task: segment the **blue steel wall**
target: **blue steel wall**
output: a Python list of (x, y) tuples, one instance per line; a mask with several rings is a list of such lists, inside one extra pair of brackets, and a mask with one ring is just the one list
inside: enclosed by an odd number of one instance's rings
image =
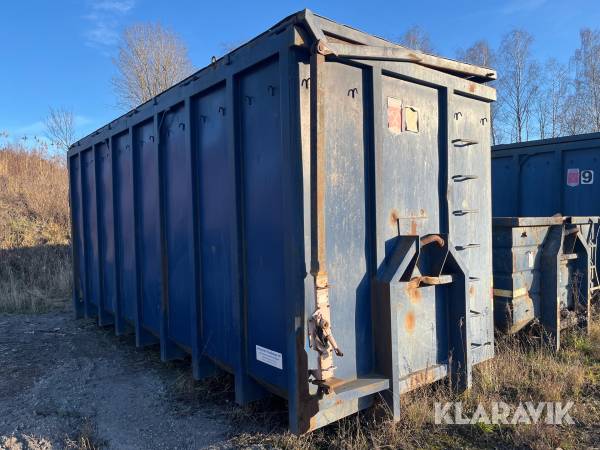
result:
[[(279, 37), (237, 71), (188, 97), (182, 96), (166, 109), (157, 108), (150, 117), (131, 121), (128, 126), (69, 156), (74, 258), (74, 303), (78, 314), (98, 318), (101, 324), (114, 324), (118, 333), (133, 329), (138, 345), (161, 343), (161, 357), (166, 360), (191, 354), (195, 376), (202, 377), (216, 365), (236, 374), (236, 398), (243, 403), (261, 390), (255, 380), (286, 397), (290, 389), (296, 394), (297, 327), (304, 327), (294, 319), (303, 309), (304, 256), (302, 224), (301, 162), (296, 100), (298, 64), (295, 53), (287, 46), (279, 47), (287, 38)], [(258, 361), (255, 357), (257, 345), (281, 354), (281, 369)]]
[[(551, 216), (557, 213), (567, 216), (592, 216), (600, 214), (600, 147), (600, 136), (596, 134), (586, 135), (530, 142), (521, 144), (502, 145), (494, 147), (492, 153), (492, 189), (493, 213), (494, 217), (516, 216)], [(594, 174), (593, 184), (578, 184), (572, 187), (567, 184), (567, 169), (592, 170)]]

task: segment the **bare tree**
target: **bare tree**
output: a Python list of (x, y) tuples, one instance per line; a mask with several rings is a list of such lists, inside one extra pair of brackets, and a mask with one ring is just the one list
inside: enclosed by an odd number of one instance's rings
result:
[(73, 112), (66, 108), (54, 108), (50, 107), (48, 115), (44, 121), (45, 127), (45, 133), (47, 137), (55, 147), (65, 150), (68, 150), (69, 146), (75, 141), (75, 118)]
[(580, 31), (580, 46), (575, 52), (573, 59), (575, 70), (575, 87), (577, 98), (577, 104), (580, 108), (580, 115), (583, 122), (579, 127), (585, 131), (595, 132), (600, 130), (600, 30), (591, 30), (586, 28)]
[(486, 40), (478, 40), (470, 47), (465, 50), (459, 50), (457, 53), (457, 59), (472, 64), (484, 67), (492, 67), (496, 62), (496, 57), (495, 53)]
[(568, 93), (570, 83), (568, 69), (554, 58), (550, 58), (544, 65), (544, 69), (538, 76), (539, 89), (535, 98), (533, 108), (537, 124), (538, 134), (541, 139), (558, 137), (561, 133), (562, 124), (566, 98)]
[(119, 74), (112, 80), (115, 91), (121, 105), (127, 107), (135, 107), (157, 95), (183, 79), (192, 72), (193, 67), (189, 59), (186, 46), (176, 34), (158, 24), (137, 24), (129, 27), (124, 30), (117, 57), (112, 60)]
[(538, 65), (531, 55), (531, 46), (534, 39), (527, 31), (516, 29), (504, 36), (498, 52), (498, 59), (499, 79), (498, 83), (499, 95), (502, 99), (503, 125), (510, 134), (512, 140), (519, 143), (530, 138), (533, 105), (538, 91), (538, 80), (539, 70)]
[(416, 25), (408, 29), (400, 38), (400, 44), (411, 49), (418, 50), (427, 53), (431, 53), (434, 51), (428, 33), (418, 26)]
[(581, 113), (584, 109), (584, 107), (581, 103), (582, 98), (576, 93), (572, 93), (566, 97), (563, 103), (562, 108), (560, 122), (560, 131), (561, 135), (569, 136), (584, 133), (589, 129), (585, 120)]
[[(496, 65), (496, 54), (487, 41), (483, 40), (479, 40), (470, 47), (465, 50), (459, 50), (456, 58), (467, 63), (490, 68)], [(499, 144), (501, 140), (500, 131), (495, 125), (497, 112), (500, 106), (501, 99), (498, 99), (497, 101), (491, 104), (490, 131), (491, 131), (492, 145)], [(496, 82), (489, 82), (491, 86), (495, 87)]]

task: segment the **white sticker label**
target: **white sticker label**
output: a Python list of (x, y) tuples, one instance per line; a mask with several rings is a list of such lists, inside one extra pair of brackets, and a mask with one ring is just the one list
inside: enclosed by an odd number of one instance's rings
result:
[(257, 360), (281, 370), (282, 368), (282, 354), (266, 348), (256, 345), (256, 358)]
[(585, 170), (581, 170), (580, 177), (580, 181), (582, 185), (584, 185), (593, 184), (594, 180), (594, 171), (592, 170), (587, 169)]
[(528, 259), (528, 267), (531, 268), (534, 266), (534, 256), (533, 252), (529, 251), (528, 253), (527, 251)]

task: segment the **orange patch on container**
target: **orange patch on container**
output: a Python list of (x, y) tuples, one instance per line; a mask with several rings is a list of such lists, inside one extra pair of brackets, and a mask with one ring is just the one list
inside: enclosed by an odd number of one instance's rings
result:
[(411, 222), (410, 231), (411, 235), (416, 236), (417, 234), (417, 223), (415, 220), (411, 220)]
[(397, 228), (399, 219), (400, 218), (399, 213), (396, 209), (393, 209), (390, 214), (389, 222), (390, 224), (393, 228)]
[(435, 372), (431, 370), (426, 370), (415, 373), (409, 377), (408, 381), (408, 390), (413, 390), (425, 385), (433, 383), (436, 379)]
[(418, 287), (419, 285), (419, 279), (417, 278), (413, 278), (407, 285), (406, 291), (410, 301), (412, 304), (420, 303), (422, 298), (420, 290)]
[(414, 312), (411, 311), (406, 314), (404, 321), (405, 325), (405, 329), (410, 333), (414, 332), (415, 324), (415, 317)]
[(469, 294), (470, 296), (474, 296), (475, 292), (475, 287), (473, 286), (472, 285), (469, 289)]

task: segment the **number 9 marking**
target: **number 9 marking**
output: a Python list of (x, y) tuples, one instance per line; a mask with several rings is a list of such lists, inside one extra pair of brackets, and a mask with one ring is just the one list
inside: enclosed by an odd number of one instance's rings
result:
[(594, 180), (594, 171), (592, 170), (582, 170), (581, 173), (581, 183), (582, 185), (593, 184)]

